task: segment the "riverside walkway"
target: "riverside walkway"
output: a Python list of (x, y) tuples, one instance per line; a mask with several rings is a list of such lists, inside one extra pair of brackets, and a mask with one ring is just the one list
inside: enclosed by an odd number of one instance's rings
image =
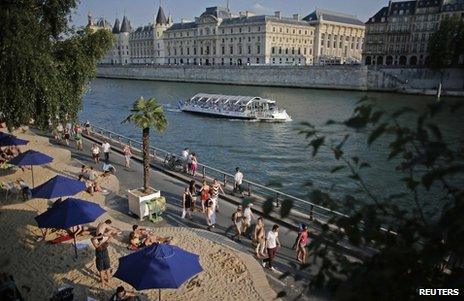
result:
[[(142, 186), (142, 177), (143, 169), (136, 152), (130, 169), (124, 168), (124, 161), (118, 140), (93, 132), (90, 137), (86, 136), (83, 152), (78, 150), (72, 145), (68, 147), (56, 142), (54, 143), (70, 150), (73, 158), (86, 165), (93, 166), (97, 170), (101, 170), (101, 165), (95, 165), (90, 155), (90, 147), (93, 142), (99, 142), (103, 139), (111, 139), (112, 151), (110, 155), (110, 163), (116, 167), (116, 175), (120, 183), (120, 191), (107, 197), (106, 204), (111, 210), (111, 215), (118, 219), (151, 227), (176, 226), (205, 229), (206, 223), (204, 215), (199, 212), (194, 212), (192, 220), (181, 219), (181, 195), (191, 176), (170, 171), (163, 168), (158, 159), (154, 161), (154, 168), (150, 182), (151, 186), (161, 190), (162, 195), (167, 198), (167, 209), (163, 216), (165, 221), (154, 224), (148, 221), (140, 223), (137, 218), (129, 215), (127, 201), (125, 197), (125, 190)], [(284, 290), (288, 295), (282, 299), (289, 300), (297, 299), (302, 300), (326, 300), (325, 295), (314, 291), (308, 296), (300, 296), (301, 292), (308, 283), (307, 279), (318, 266), (318, 262), (312, 263), (310, 267), (303, 271), (299, 269), (299, 265), (296, 259), (295, 251), (291, 249), (297, 235), (295, 228), (298, 222), (304, 222), (308, 224), (309, 220), (303, 220), (310, 217), (305, 215), (293, 216), (284, 220), (275, 215), (265, 218), (266, 231), (270, 229), (274, 223), (280, 224), (280, 238), (282, 245), (278, 252), (275, 266), (278, 272), (266, 271), (270, 285), (277, 293)], [(217, 215), (217, 225), (213, 232), (224, 236), (231, 235), (231, 216), (242, 199), (228, 195), (220, 201), (220, 211)], [(229, 245), (237, 249), (254, 254), (254, 250), (250, 240), (243, 238), (240, 244), (230, 240)], [(261, 209), (256, 205), (254, 209), (255, 216), (262, 216)], [(230, 188), (226, 184), (225, 194), (231, 193)], [(296, 282), (295, 277), (300, 280)], [(291, 275), (286, 277), (282, 275)]]

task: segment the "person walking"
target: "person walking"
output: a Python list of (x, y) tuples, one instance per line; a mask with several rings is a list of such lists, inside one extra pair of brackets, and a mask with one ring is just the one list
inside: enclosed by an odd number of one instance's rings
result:
[(91, 242), (95, 249), (96, 263), (96, 267), (99, 273), (101, 284), (104, 288), (108, 283), (111, 276), (110, 270), (111, 268), (111, 264), (108, 252), (108, 247), (110, 239), (111, 241), (111, 236), (105, 236), (102, 234), (98, 235), (91, 239)]
[(195, 184), (195, 180), (192, 179), (189, 184), (189, 191), (191, 196), (192, 202), (191, 211), (194, 212), (195, 210), (196, 203), (197, 197), (197, 192)]
[(69, 146), (70, 132), (70, 130), (66, 127), (64, 130), (64, 139), (67, 146)]
[(100, 161), (100, 148), (96, 145), (98, 144), (93, 143), (92, 147), (91, 148), (91, 154), (95, 164), (98, 164)]
[(255, 252), (257, 258), (265, 257), (264, 251), (265, 249), (266, 244), (265, 239), (265, 231), (264, 222), (262, 217), (259, 217), (255, 228), (254, 231), (254, 237), (253, 239), (256, 244)]
[(210, 198), (210, 187), (205, 179), (203, 179), (202, 186), (200, 190), (200, 199), (202, 208), (202, 212), (205, 213), (206, 211), (207, 203)]
[(190, 171), (193, 177), (195, 177), (196, 169), (197, 171), (198, 161), (195, 153), (192, 153), (191, 158), (190, 167)]
[(236, 172), (234, 176), (234, 192), (239, 192), (243, 198), (244, 195), (242, 187), (242, 183), (243, 179), (244, 176), (239, 167), (236, 167)]
[(82, 151), (83, 149), (83, 145), (82, 130), (80, 126), (78, 125), (76, 125), (75, 129), (75, 133), (74, 137), (76, 144), (77, 149)]
[(59, 122), (56, 128), (57, 136), (57, 140), (60, 141), (62, 140), (63, 136), (64, 128), (62, 123), (60, 122)]
[(224, 193), (224, 191), (221, 185), (217, 179), (214, 179), (213, 184), (210, 191), (211, 199), (214, 203), (214, 207), (217, 212), (219, 211), (219, 206), (218, 202), (219, 198), (219, 194), (221, 191), (223, 195)]
[(250, 238), (251, 240), (251, 235), (248, 231), (251, 227), (251, 223), (255, 218), (252, 212), (251, 207), (254, 204), (250, 203), (247, 203), (243, 211), (243, 219), (241, 233), (245, 236)]
[(130, 168), (130, 164), (132, 155), (131, 148), (127, 145), (125, 145), (123, 151), (124, 156), (125, 160), (125, 167), (129, 169)]
[(240, 205), (239, 204), (235, 212), (233, 213), (231, 219), (232, 217), (233, 226), (235, 233), (232, 237), (232, 239), (236, 239), (239, 243), (240, 242), (240, 238), (242, 226), (243, 219), (242, 206)]
[(273, 271), (276, 271), (272, 264), (276, 256), (277, 250), (277, 248), (281, 246), (278, 236), (279, 225), (275, 224), (274, 224), (272, 228), (267, 234), (266, 239), (266, 243), (268, 258), (264, 259), (262, 263), (263, 268), (268, 268)]
[(185, 218), (186, 215), (188, 215), (189, 219), (192, 219), (191, 212), (192, 202), (192, 198), (189, 187), (186, 187), (183, 194), (182, 199), (182, 213), (181, 218)]
[(210, 198), (207, 203), (206, 210), (206, 216), (207, 226), (207, 230), (211, 231), (211, 229), (215, 227), (216, 221), (216, 203)]
[(307, 225), (303, 224), (301, 225), (301, 229), (293, 247), (293, 249), (297, 251), (297, 261), (303, 264), (306, 262), (307, 252), (306, 248), (309, 242), (309, 231), (307, 227)]
[(189, 150), (188, 148), (185, 148), (182, 152), (183, 168), (183, 170), (186, 174), (188, 170), (188, 168), (187, 164), (188, 164)]
[(108, 164), (109, 164), (109, 155), (111, 148), (111, 146), (107, 140), (103, 140), (105, 141), (103, 142), (102, 147), (104, 155), (105, 163)]

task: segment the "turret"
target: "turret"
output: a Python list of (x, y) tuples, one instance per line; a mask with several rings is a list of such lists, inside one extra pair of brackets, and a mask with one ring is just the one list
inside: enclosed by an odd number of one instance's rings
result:
[(121, 33), (127, 32), (127, 33), (131, 32), (131, 28), (130, 23), (126, 16), (124, 16), (123, 19), (122, 24), (120, 30)]
[(120, 23), (118, 18), (116, 18), (113, 28), (112, 33), (115, 34), (119, 34), (120, 32)]

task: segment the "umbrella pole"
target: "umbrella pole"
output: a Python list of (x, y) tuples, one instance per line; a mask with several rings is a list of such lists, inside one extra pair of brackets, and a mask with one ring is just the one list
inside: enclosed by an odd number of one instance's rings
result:
[(35, 187), (34, 180), (33, 166), (31, 164), (32, 178), (32, 188), (34, 188)]
[(77, 260), (78, 256), (77, 247), (76, 238), (75, 234), (73, 234), (74, 243), (75, 257)]
[(159, 301), (161, 301), (161, 289), (159, 289)]

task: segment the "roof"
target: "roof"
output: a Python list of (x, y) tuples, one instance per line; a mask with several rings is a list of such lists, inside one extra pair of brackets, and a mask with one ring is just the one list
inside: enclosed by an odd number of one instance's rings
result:
[(159, 24), (163, 25), (168, 23), (167, 19), (163, 10), (161, 6), (160, 5), (156, 18), (156, 23), (154, 24)]
[[(404, 14), (413, 14), (415, 11), (417, 1), (413, 0), (412, 1), (408, 1), (394, 2), (391, 3), (390, 15), (396, 14), (401, 10), (403, 10)], [(429, 0), (428, 0), (429, 2), (431, 1)], [(434, 1), (436, 0), (431, 0)]]
[(278, 18), (274, 16), (260, 15), (256, 16), (251, 16), (247, 17), (245, 16), (233, 18), (225, 19), (221, 24), (221, 26), (224, 25), (245, 24), (250, 23), (263, 23), (267, 21), (270, 21), (291, 24), (303, 25), (310, 26), (307, 22), (290, 18)]
[(388, 7), (383, 7), (372, 17), (366, 22), (366, 24), (377, 23), (378, 23), (382, 22), (382, 18), (385, 18), (384, 21), (385, 22), (387, 18), (388, 14)]
[(120, 23), (118, 18), (116, 18), (113, 28), (112, 33), (117, 34), (120, 32)]
[(130, 23), (126, 16), (124, 16), (120, 30), (120, 32), (130, 32), (132, 30), (130, 24)]
[(364, 26), (364, 23), (361, 21), (354, 15), (345, 14), (326, 10), (316, 9), (316, 10), (302, 19), (305, 21), (313, 22), (316, 21), (320, 21), (322, 15), (322, 20), (341, 23), (349, 24), (353, 25)]
[(183, 23), (175, 23), (165, 31), (169, 31), (176, 30), (190, 29), (198, 27), (196, 22), (185, 22)]
[(153, 28), (152, 24), (148, 24), (148, 25), (138, 27), (134, 32), (138, 33), (141, 32), (148, 32), (153, 30)]
[(252, 102), (271, 103), (275, 103), (275, 101), (255, 96), (247, 96), (233, 95), (213, 94), (199, 93), (195, 95), (189, 100), (219, 104), (224, 104), (228, 103), (241, 106), (245, 106), (251, 104)]
[(102, 17), (98, 20), (97, 25), (98, 26), (100, 27), (111, 28), (111, 26), (109, 22), (105, 19)]
[(200, 18), (208, 15), (215, 16), (213, 17), (224, 19), (229, 18), (231, 17), (231, 13), (229, 9), (227, 8), (215, 6), (216, 7), (210, 7), (206, 8), (205, 12), (203, 12), (200, 16)]

